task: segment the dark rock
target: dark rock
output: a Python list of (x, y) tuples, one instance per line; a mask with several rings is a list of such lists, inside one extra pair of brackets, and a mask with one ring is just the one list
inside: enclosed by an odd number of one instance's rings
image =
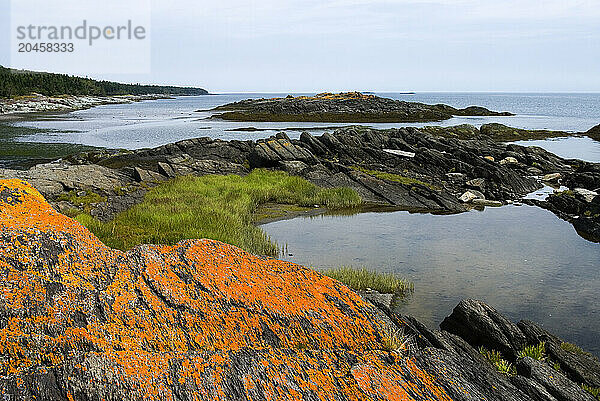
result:
[(517, 375), (518, 376), (511, 377), (510, 380), (512, 384), (528, 396), (533, 400), (538, 401), (556, 401), (556, 398), (551, 395), (546, 389), (543, 385), (533, 380), (526, 377)]
[(579, 386), (575, 383), (571, 381), (560, 372), (556, 371), (545, 363), (527, 357), (517, 361), (516, 367), (518, 374), (536, 382), (540, 385), (558, 401), (595, 401), (594, 397), (587, 393)]
[(578, 352), (571, 352), (563, 348), (564, 341), (553, 335), (535, 323), (530, 321), (519, 321), (518, 326), (526, 336), (529, 344), (537, 344), (541, 342), (545, 342), (546, 351), (552, 361), (559, 363), (562, 372), (568, 376), (573, 382), (582, 383), (594, 388), (600, 387), (600, 363), (598, 359), (592, 355), (582, 351)]
[(441, 329), (454, 334), (462, 338), (471, 345), (476, 348), (480, 346), (499, 351), (507, 358), (514, 361), (517, 357), (518, 350), (520, 350), (527, 344), (527, 340), (525, 336), (517, 326), (499, 313), (493, 308), (483, 302), (469, 299), (460, 302), (454, 309), (451, 315), (445, 318), (440, 325)]
[(473, 115), (481, 116), (500, 115), (512, 115), (506, 112), (494, 112), (482, 107), (471, 106), (464, 109), (458, 109), (445, 105), (430, 105), (414, 102), (407, 102), (353, 92), (336, 94), (325, 93), (310, 97), (305, 96), (267, 99), (250, 99), (219, 106), (213, 110), (223, 112), (216, 117), (228, 120), (241, 121), (290, 121), (333, 122), (400, 122), (423, 121), (436, 121), (448, 119), (456, 115), (466, 116)]

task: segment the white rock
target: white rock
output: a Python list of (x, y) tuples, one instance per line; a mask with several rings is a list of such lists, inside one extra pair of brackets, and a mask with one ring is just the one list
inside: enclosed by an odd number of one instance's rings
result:
[(383, 149), (384, 152), (395, 155), (400, 156), (412, 158), (414, 158), (416, 154), (412, 152), (403, 151), (399, 150), (391, 149)]
[(498, 201), (489, 200), (481, 199), (473, 199), (472, 202), (474, 204), (483, 206), (498, 207), (502, 206), (502, 203)]
[(471, 202), (476, 199), (485, 199), (485, 196), (478, 191), (473, 190), (469, 190), (462, 194), (459, 198), (463, 203), (467, 203)]
[(563, 176), (559, 173), (550, 173), (552, 174), (547, 174), (543, 176), (542, 181), (553, 182), (551, 181), (556, 181), (562, 177)]
[(597, 192), (588, 190), (583, 188), (576, 188), (572, 191), (575, 193), (582, 196), (586, 201), (587, 202), (592, 202), (594, 199), (598, 194)]
[(501, 166), (502, 165), (511, 164), (518, 164), (518, 160), (516, 158), (512, 157), (506, 157), (506, 158), (500, 161)]

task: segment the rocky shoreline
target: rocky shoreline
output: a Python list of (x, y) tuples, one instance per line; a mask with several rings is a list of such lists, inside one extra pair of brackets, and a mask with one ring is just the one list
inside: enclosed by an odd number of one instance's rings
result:
[[(150, 186), (181, 175), (230, 174), (246, 174), (254, 168), (278, 169), (304, 178), (322, 187), (349, 187), (355, 189), (366, 203), (393, 206), (406, 210), (439, 213), (459, 213), (478, 207), (499, 206), (516, 202), (526, 202), (548, 209), (575, 225), (582, 236), (597, 242), (600, 223), (599, 203), (600, 169), (598, 164), (561, 158), (540, 148), (501, 143), (478, 134), (476, 139), (461, 139), (450, 137), (455, 127), (438, 129), (435, 135), (417, 128), (378, 130), (361, 127), (346, 127), (316, 137), (304, 131), (298, 140), (291, 140), (283, 132), (269, 139), (256, 141), (226, 141), (203, 138), (186, 140), (152, 149), (132, 151), (94, 151), (80, 154), (55, 163), (39, 165), (25, 171), (0, 169), (0, 177), (24, 179), (30, 182), (62, 212), (78, 207), (64, 200), (66, 193), (96, 193), (101, 201), (91, 205), (91, 214), (105, 221), (139, 201)], [(546, 201), (522, 200), (523, 196), (543, 187), (543, 185), (567, 186), (568, 191), (547, 197)]]
[(66, 112), (85, 109), (101, 105), (110, 104), (124, 104), (148, 100), (167, 99), (172, 97), (160, 94), (138, 95), (100, 96), (73, 96), (67, 95), (63, 96), (51, 97), (38, 94), (29, 95), (14, 99), (0, 99), (0, 118), (7, 119), (7, 117), (12, 118), (18, 118), (20, 114), (52, 112)]
[(235, 121), (330, 122), (356, 123), (361, 122), (422, 122), (446, 120), (454, 116), (512, 116), (510, 112), (495, 112), (482, 107), (475, 106), (459, 109), (443, 104), (431, 105), (415, 102), (408, 102), (354, 92), (336, 94), (324, 93), (309, 97), (305, 96), (295, 97), (290, 95), (284, 98), (260, 99), (249, 99), (216, 107), (213, 111), (220, 112), (212, 118), (217, 118)]
[(386, 400), (595, 401), (593, 394), (600, 386), (600, 363), (597, 358), (555, 336), (531, 321), (512, 322), (481, 301), (463, 300), (440, 325), (441, 330), (430, 330), (415, 318), (394, 313), (372, 292), (361, 296), (336, 281), (298, 265), (256, 256), (213, 240), (188, 240), (171, 247), (142, 245), (125, 253), (107, 248), (78, 223), (56, 212), (33, 187), (19, 180), (0, 180), (0, 270), (5, 278), (0, 284), (0, 357), (0, 392), (16, 400), (42, 399), (50, 401), (83, 400), (260, 400), (335, 399)]

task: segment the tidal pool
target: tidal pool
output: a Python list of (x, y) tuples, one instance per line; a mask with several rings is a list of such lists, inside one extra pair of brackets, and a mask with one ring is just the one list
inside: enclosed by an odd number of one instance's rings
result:
[(274, 222), (261, 226), (271, 238), (287, 248), (284, 259), (308, 266), (323, 268), (345, 265), (364, 266), (384, 272), (393, 272), (414, 282), (415, 293), (397, 308), (399, 312), (415, 316), (432, 328), (436, 328), (462, 298), (475, 298), (489, 303), (514, 321), (525, 319), (536, 321), (552, 332), (596, 354), (600, 355), (600, 244), (589, 242), (579, 236), (570, 224), (561, 220), (550, 212), (536, 207), (523, 205), (493, 208), (454, 215), (413, 214), (404, 211), (365, 213), (348, 216), (321, 215)]

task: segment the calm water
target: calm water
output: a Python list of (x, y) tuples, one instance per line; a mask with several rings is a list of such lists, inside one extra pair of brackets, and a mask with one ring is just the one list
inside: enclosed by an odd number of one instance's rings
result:
[[(415, 282), (415, 294), (402, 308), (402, 312), (415, 315), (431, 327), (436, 327), (462, 298), (471, 297), (488, 302), (513, 319), (533, 319), (568, 340), (600, 355), (600, 244), (591, 243), (579, 237), (570, 224), (541, 209), (527, 206), (507, 206), (449, 216), (437, 216), (404, 212), (370, 213), (342, 217), (324, 216), (277, 222), (262, 226), (272, 238), (281, 244), (287, 244), (293, 262), (320, 267), (345, 265), (366, 266), (383, 271), (393, 271)], [(124, 105), (110, 105), (49, 117), (42, 121), (19, 122), (19, 126), (40, 128), (42, 132), (19, 136), (17, 141), (134, 149), (157, 146), (181, 140), (205, 136), (224, 139), (259, 139), (289, 128), (322, 128), (312, 131), (317, 134), (339, 124), (295, 123), (243, 123), (209, 120), (210, 112), (200, 111), (241, 99), (279, 96), (287, 94), (228, 94), (153, 101)], [(458, 107), (477, 105), (518, 114), (511, 117), (467, 117), (426, 124), (366, 124), (378, 128), (408, 126), (500, 123), (525, 129), (549, 129), (580, 133), (600, 123), (600, 94), (550, 94), (428, 93), (409, 95), (386, 93), (381, 96), (432, 104), (443, 103)], [(600, 143), (580, 136), (518, 143), (539, 146), (564, 157), (600, 162)], [(250, 126), (270, 129), (262, 132), (233, 132), (228, 130)], [(298, 137), (301, 130), (286, 130), (291, 137)]]
[(454, 215), (411, 214), (403, 211), (384, 213), (364, 213), (352, 216), (321, 216), (274, 222), (261, 227), (278, 243), (288, 245), (285, 259), (301, 264), (323, 268), (343, 265), (364, 266), (385, 272), (393, 272), (415, 282), (415, 294), (398, 310), (417, 317), (431, 328), (435, 328), (463, 298), (475, 298), (490, 303), (514, 321), (529, 319), (540, 323), (554, 333), (599, 355), (600, 349), (600, 245), (580, 238), (570, 224), (559, 219), (550, 212), (531, 206), (506, 206)]
[[(49, 131), (19, 137), (20, 142), (67, 143), (103, 147), (133, 149), (158, 146), (180, 140), (204, 136), (225, 139), (255, 139), (267, 137), (287, 128), (307, 128), (322, 127), (323, 131), (315, 130), (315, 134), (323, 132), (325, 127), (345, 125), (328, 123), (249, 123), (229, 122), (207, 119), (213, 113), (207, 112), (197, 112), (242, 99), (279, 96), (286, 94), (225, 94), (150, 101), (124, 105), (108, 105), (47, 118), (43, 121), (22, 122), (17, 125), (44, 129)], [(443, 103), (458, 107), (480, 105), (494, 110), (509, 111), (518, 115), (509, 117), (459, 117), (437, 123), (393, 124), (365, 124), (378, 128), (387, 128), (405, 126), (472, 124), (478, 126), (491, 122), (497, 122), (521, 128), (562, 130), (569, 132), (585, 131), (600, 123), (600, 94), (535, 94), (427, 93), (411, 95), (384, 93), (379, 95), (398, 99), (432, 104)], [(251, 132), (232, 132), (227, 130), (250, 126), (269, 129), (269, 131)], [(287, 131), (291, 137), (298, 137), (301, 131)], [(592, 146), (600, 153), (600, 144), (593, 142)], [(584, 144), (580, 149), (587, 148), (591, 144)]]

